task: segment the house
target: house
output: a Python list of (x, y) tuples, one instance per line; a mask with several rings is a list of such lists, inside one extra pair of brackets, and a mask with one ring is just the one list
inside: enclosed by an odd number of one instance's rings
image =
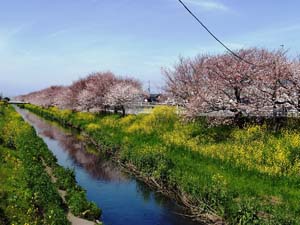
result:
[(144, 102), (157, 103), (161, 102), (162, 100), (162, 94), (149, 94), (145, 96), (144, 97)]

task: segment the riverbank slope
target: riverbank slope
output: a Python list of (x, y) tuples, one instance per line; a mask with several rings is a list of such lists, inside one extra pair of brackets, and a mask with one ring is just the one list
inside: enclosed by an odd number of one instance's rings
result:
[[(77, 185), (72, 171), (63, 169), (56, 163), (56, 159), (48, 149), (46, 145), (36, 134), (33, 128), (23, 120), (21, 116), (10, 106), (0, 104), (0, 161), (1, 159), (0, 170), (1, 177), (0, 184), (0, 213), (1, 217), (0, 224), (55, 224), (59, 225), (68, 224), (73, 220), (68, 220), (66, 215), (69, 210), (78, 217), (91, 220), (95, 220), (100, 217), (101, 211), (95, 204), (87, 201), (84, 190)], [(64, 202), (58, 192), (59, 188), (66, 191), (66, 201)], [(51, 169), (55, 178), (55, 183), (47, 172), (46, 168)]]
[(89, 113), (74, 112), (52, 108), (46, 109), (36, 106), (26, 104), (26, 108), (46, 118), (57, 121), (65, 125), (75, 127), (85, 132), (102, 151), (115, 158), (121, 163), (155, 185), (162, 191), (176, 197), (178, 201), (185, 205), (196, 218), (211, 223), (250, 224), (299, 224), (300, 199), (299, 180), (300, 162), (299, 158), (300, 138), (300, 132), (296, 130), (284, 130), (279, 133), (269, 132), (265, 126), (250, 126), (244, 129), (227, 126), (209, 127), (204, 120), (191, 123), (185, 123), (180, 120), (172, 107), (159, 107), (150, 114), (146, 115), (131, 115), (123, 118), (117, 115), (102, 116)]

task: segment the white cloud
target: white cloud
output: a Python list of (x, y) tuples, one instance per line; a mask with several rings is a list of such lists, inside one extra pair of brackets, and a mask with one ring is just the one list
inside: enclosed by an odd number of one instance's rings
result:
[(3, 51), (8, 49), (12, 44), (11, 42), (18, 36), (19, 36), (31, 26), (34, 24), (32, 23), (28, 23), (24, 24), (21, 24), (15, 27), (9, 28), (4, 28), (0, 29), (0, 51)]
[(200, 7), (202, 10), (209, 11), (229, 11), (229, 8), (225, 5), (223, 3), (212, 0), (186, 0), (187, 3), (193, 4)]

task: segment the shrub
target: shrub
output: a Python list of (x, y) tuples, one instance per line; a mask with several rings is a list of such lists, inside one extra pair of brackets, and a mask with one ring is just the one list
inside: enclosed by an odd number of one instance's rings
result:
[(86, 194), (84, 190), (68, 189), (67, 191), (68, 195), (66, 197), (67, 202), (69, 206), (69, 207), (74, 214), (74, 215), (82, 217), (88, 219), (92, 219), (99, 218), (101, 215), (101, 210), (97, 207), (95, 203), (86, 201)]
[(74, 171), (70, 169), (65, 169), (59, 166), (57, 166), (54, 170), (54, 175), (57, 179), (56, 184), (59, 189), (66, 190), (71, 188), (75, 186), (76, 184)]

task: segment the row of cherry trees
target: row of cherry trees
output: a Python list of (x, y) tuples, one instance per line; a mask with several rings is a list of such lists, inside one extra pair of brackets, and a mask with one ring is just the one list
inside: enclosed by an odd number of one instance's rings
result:
[(143, 93), (141, 84), (139, 81), (132, 78), (124, 78), (115, 76), (112, 72), (106, 72), (104, 73), (95, 73), (90, 75), (85, 78), (77, 80), (71, 86), (54, 86), (35, 92), (25, 95), (20, 96), (16, 99), (26, 102), (45, 107), (56, 106), (62, 109), (70, 109), (78, 111), (92, 111), (97, 112), (104, 111), (108, 108), (113, 108), (116, 110), (122, 110), (123, 114), (125, 114), (125, 108), (129, 105), (141, 101)]
[[(185, 107), (186, 115), (192, 119), (202, 114), (217, 115), (230, 115), (238, 119), (243, 116), (264, 116), (269, 115), (274, 116), (291, 111), (300, 112), (300, 59), (290, 59), (283, 49), (272, 51), (264, 49), (250, 48), (252, 49), (241, 49), (235, 53), (245, 60), (240, 60), (228, 53), (217, 55), (201, 55), (194, 58), (181, 58), (174, 68), (164, 70), (166, 81), (166, 93), (175, 103)], [(56, 106), (60, 108), (81, 111), (102, 111), (112, 106), (117, 110), (122, 110), (125, 114), (125, 107), (137, 102), (141, 102), (143, 93), (140, 82), (134, 79), (118, 77), (108, 71), (104, 73), (95, 73), (77, 81), (69, 86), (53, 86), (40, 91), (21, 96), (19, 100), (42, 106)]]
[(164, 70), (166, 81), (166, 92), (173, 97), (175, 101), (186, 107), (187, 116), (194, 118), (204, 113), (219, 115), (229, 114), (237, 118), (250, 115), (258, 116), (265, 115), (274, 116), (291, 111), (300, 112), (300, 63), (299, 59), (290, 59), (284, 50), (271, 51), (264, 49), (250, 48), (252, 49), (242, 49), (236, 52), (244, 60), (240, 60), (227, 53), (214, 56), (204, 55), (198, 56), (194, 59), (186, 58), (180, 58), (179, 62), (171, 69)]

